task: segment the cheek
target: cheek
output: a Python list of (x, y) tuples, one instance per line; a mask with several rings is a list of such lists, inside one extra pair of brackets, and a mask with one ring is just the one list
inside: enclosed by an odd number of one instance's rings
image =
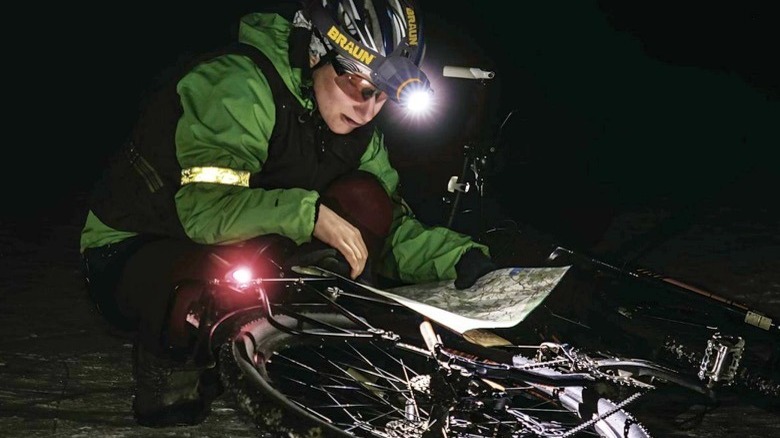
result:
[(324, 119), (327, 121), (332, 117), (339, 112), (338, 107), (334, 98), (335, 97), (326, 90), (316, 95), (317, 105), (318, 110)]
[(346, 134), (352, 130), (341, 121), (341, 115), (344, 103), (340, 100), (339, 94), (326, 88), (319, 90), (315, 86), (315, 97), (317, 101), (317, 107), (320, 114), (330, 130), (337, 134)]
[(374, 114), (375, 116), (380, 112), (383, 107), (387, 102), (387, 99), (385, 99), (385, 100), (381, 102), (376, 104), (374, 108)]
[(332, 113), (336, 111), (340, 101), (340, 91), (333, 82), (333, 86), (329, 86), (328, 81), (320, 81), (315, 83), (314, 89), (318, 107), (323, 115), (326, 113)]
[(327, 120), (329, 116), (333, 117), (337, 116), (343, 112), (347, 112), (350, 108), (351, 102), (347, 96), (339, 89), (334, 85), (333, 87), (323, 86), (318, 90), (315, 86), (315, 96), (319, 110), (323, 117)]

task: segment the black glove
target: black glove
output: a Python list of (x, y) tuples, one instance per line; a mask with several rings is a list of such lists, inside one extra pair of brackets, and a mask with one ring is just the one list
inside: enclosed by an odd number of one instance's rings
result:
[(457, 277), (454, 284), (457, 289), (464, 289), (470, 287), (475, 283), (477, 279), (487, 273), (497, 269), (498, 267), (493, 261), (480, 250), (476, 248), (472, 248), (463, 254), (455, 266), (456, 273)]

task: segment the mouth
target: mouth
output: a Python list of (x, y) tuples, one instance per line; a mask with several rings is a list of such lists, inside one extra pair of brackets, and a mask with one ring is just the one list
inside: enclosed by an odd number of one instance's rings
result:
[(362, 124), (347, 116), (343, 114), (342, 113), (341, 119), (348, 125), (356, 128), (362, 126)]

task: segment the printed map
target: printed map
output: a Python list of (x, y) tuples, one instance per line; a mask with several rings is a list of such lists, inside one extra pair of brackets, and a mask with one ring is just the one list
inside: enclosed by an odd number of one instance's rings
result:
[(394, 300), (462, 334), (470, 329), (511, 327), (519, 323), (544, 300), (561, 280), (570, 267), (518, 267), (498, 269), (489, 273), (478, 279), (472, 287), (461, 290), (456, 289), (453, 280), (391, 288), (385, 291), (369, 287), (373, 292)]

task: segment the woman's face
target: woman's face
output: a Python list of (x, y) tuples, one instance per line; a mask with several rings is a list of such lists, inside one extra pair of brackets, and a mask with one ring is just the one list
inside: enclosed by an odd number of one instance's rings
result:
[(327, 64), (312, 71), (314, 91), (319, 112), (331, 131), (337, 134), (348, 134), (355, 129), (368, 123), (377, 115), (387, 100), (387, 94), (378, 92), (367, 80), (358, 75), (349, 73), (338, 76), (332, 64)]

